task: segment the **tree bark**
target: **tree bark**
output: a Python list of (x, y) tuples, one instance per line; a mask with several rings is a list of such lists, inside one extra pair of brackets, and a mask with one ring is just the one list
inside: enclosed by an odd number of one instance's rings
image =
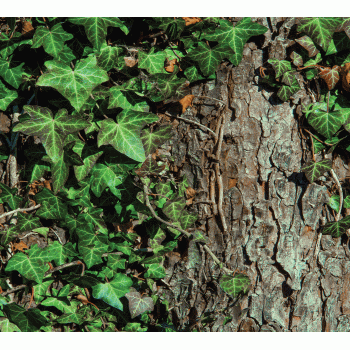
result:
[[(195, 98), (193, 107), (188, 108), (182, 117), (204, 125), (219, 135), (218, 120), (224, 120), (220, 158), (216, 160), (216, 141), (212, 134), (194, 124), (176, 118), (171, 111), (175, 135), (159, 152), (174, 158), (173, 162), (169, 160), (174, 176), (186, 175), (195, 196), (189, 200), (189, 210), (198, 214), (196, 228), (208, 238), (208, 246), (227, 268), (247, 274), (252, 284), (249, 293), (239, 300), (233, 299), (219, 287), (220, 270), (200, 244), (183, 239), (179, 244), (179, 253), (168, 254), (166, 265), (167, 276), (158, 294), (168, 298), (173, 322), (178, 330), (188, 331), (197, 328), (206, 331), (350, 331), (350, 267), (344, 244), (338, 239), (322, 235), (320, 225), (335, 219), (327, 204), (330, 195), (328, 191), (334, 182), (330, 176), (310, 185), (300, 167), (312, 158), (310, 138), (301, 135), (300, 128), (302, 118), (301, 105), (311, 101), (305, 89), (306, 82), (300, 74), (298, 79), (302, 89), (287, 102), (280, 102), (275, 90), (259, 83), (258, 70), (269, 58), (287, 59), (296, 27), (294, 18), (252, 18), (270, 29), (267, 33), (248, 42), (245, 46), (241, 63), (236, 67), (224, 62), (217, 71), (217, 79), (194, 87), (191, 94), (204, 98)], [(333, 168), (339, 179), (347, 175), (346, 158), (336, 157)], [(215, 172), (216, 163), (222, 180), (222, 209), (224, 223), (218, 210), (210, 202), (213, 198), (219, 207), (220, 190)], [(221, 100), (226, 104), (226, 108), (214, 99)], [(224, 326), (225, 317), (232, 318)]]

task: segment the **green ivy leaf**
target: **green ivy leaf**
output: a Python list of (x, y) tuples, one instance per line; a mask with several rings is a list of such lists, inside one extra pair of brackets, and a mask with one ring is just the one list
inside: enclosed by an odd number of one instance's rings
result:
[(316, 130), (322, 135), (327, 138), (331, 137), (340, 129), (344, 122), (344, 117), (342, 111), (338, 111), (328, 112), (320, 108), (321, 109), (314, 109), (309, 115), (307, 119), (308, 123)]
[(158, 279), (164, 278), (166, 275), (164, 267), (158, 264), (145, 264), (146, 269), (147, 267), (147, 271), (144, 275), (145, 278), (149, 278)]
[(155, 52), (155, 47), (151, 47), (153, 48), (147, 53), (142, 51), (139, 52), (139, 60), (138, 67), (142, 69), (146, 69), (150, 74), (164, 73), (164, 64), (166, 57), (166, 52), (162, 51)]
[(275, 75), (277, 79), (282, 76), (287, 72), (292, 70), (291, 66), (291, 62), (284, 60), (280, 60), (273, 58), (274, 59), (269, 59), (268, 62), (269, 63), (271, 64), (275, 72)]
[(58, 58), (59, 53), (63, 50), (64, 42), (72, 39), (73, 35), (65, 31), (59, 22), (50, 29), (46, 27), (42, 26), (37, 28), (34, 35), (32, 48), (38, 48), (42, 45), (47, 53), (55, 58)]
[(250, 283), (249, 277), (245, 275), (241, 274), (238, 274), (234, 276), (226, 275), (224, 275), (220, 278), (219, 283), (221, 288), (227, 293), (231, 295), (235, 298), (241, 293), (245, 294), (248, 291)]
[(24, 62), (23, 62), (19, 65), (13, 68), (10, 68), (10, 62), (0, 58), (0, 76), (9, 84), (17, 90), (23, 81), (23, 77), (21, 77), (27, 74), (23, 71)]
[(233, 27), (233, 24), (226, 20), (219, 20), (219, 26), (214, 32), (208, 33), (203, 36), (206, 40), (217, 41), (223, 45), (227, 45), (231, 47), (235, 53), (230, 60), (233, 65), (237, 66), (241, 62), (243, 55), (243, 49), (246, 42), (253, 36), (264, 34), (268, 29), (265, 27), (257, 23), (253, 23), (249, 17), (245, 17)]
[(129, 31), (128, 28), (124, 25), (123, 21), (116, 17), (75, 17), (73, 18), (69, 18), (68, 21), (75, 24), (84, 26), (87, 37), (94, 47), (99, 51), (101, 48), (106, 38), (107, 34), (107, 27), (111, 26), (113, 27), (120, 28), (127, 35)]
[(286, 85), (282, 85), (277, 93), (277, 95), (281, 100), (285, 102), (286, 101), (294, 94), (299, 90), (300, 90), (300, 87), (297, 79), (294, 75), (293, 77), (293, 81), (291, 85), (291, 86)]
[(129, 290), (133, 283), (131, 279), (125, 275), (118, 272), (113, 279), (109, 282), (101, 284), (98, 284), (92, 287), (92, 294), (94, 298), (102, 300), (111, 306), (123, 311), (123, 305), (120, 300), (121, 297), (125, 296), (125, 294), (129, 292)]
[(91, 124), (84, 119), (76, 116), (74, 117), (69, 116), (66, 109), (60, 109), (56, 114), (54, 118), (51, 110), (45, 107), (33, 106), (28, 106), (28, 105), (24, 107), (24, 111), (29, 114), (31, 120), (27, 120), (16, 125), (12, 131), (16, 132), (20, 131), (28, 135), (41, 137), (40, 138), (47, 153), (53, 162), (54, 163), (58, 162), (63, 155), (64, 141), (68, 134), (76, 132), (85, 128)]
[(331, 17), (304, 17), (299, 19), (298, 29), (297, 27), (298, 32), (305, 32), (313, 41), (319, 45), (326, 51), (327, 51), (329, 45), (332, 39), (333, 34), (339, 25), (343, 21), (339, 18)]
[(4, 84), (0, 81), (0, 110), (5, 111), (8, 107), (18, 96), (18, 95), (17, 91), (7, 89)]
[(128, 109), (136, 111), (144, 112), (148, 112), (149, 108), (145, 98), (141, 97), (134, 92), (129, 90), (125, 90), (119, 86), (115, 86), (110, 89), (110, 94), (108, 109), (117, 108)]
[(325, 173), (326, 171), (330, 171), (332, 167), (332, 161), (329, 159), (323, 159), (322, 161), (317, 162), (313, 162), (313, 161), (309, 162), (304, 166), (300, 169), (305, 173), (305, 175), (310, 183), (312, 183)]
[(61, 93), (78, 112), (91, 95), (93, 89), (100, 84), (109, 80), (107, 73), (99, 67), (97, 65), (96, 56), (92, 56), (85, 59), (81, 59), (75, 66), (74, 70), (67, 64), (57, 61), (46, 61), (45, 64), (48, 70), (39, 78), (36, 85), (39, 86), (48, 86), (54, 88)]
[(186, 57), (198, 63), (202, 73), (206, 76), (213, 74), (216, 70), (218, 66), (224, 58), (230, 58), (234, 56), (234, 52), (232, 50), (229, 45), (224, 45), (220, 44), (212, 48), (200, 41), (197, 48), (191, 51)]
[(6, 202), (10, 207), (13, 210), (17, 209), (22, 200), (22, 198), (21, 197), (16, 195), (18, 191), (17, 187), (12, 189), (0, 182), (0, 188), (1, 192), (0, 194), (0, 198), (3, 203)]
[(97, 65), (103, 69), (103, 70), (108, 71), (116, 66), (117, 66), (118, 57), (125, 51), (124, 48), (115, 46), (110, 46), (105, 43), (103, 43), (101, 47), (100, 53), (97, 57)]
[(332, 237), (337, 238), (341, 236), (346, 233), (346, 232), (350, 227), (350, 216), (347, 216), (340, 220), (341, 221), (330, 222), (323, 226), (322, 230), (322, 234), (327, 235), (332, 235)]

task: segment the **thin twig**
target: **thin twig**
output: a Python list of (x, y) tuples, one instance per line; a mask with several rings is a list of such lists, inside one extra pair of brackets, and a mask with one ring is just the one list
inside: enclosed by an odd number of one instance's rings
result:
[(330, 172), (337, 185), (340, 197), (339, 209), (338, 213), (335, 218), (335, 221), (339, 221), (341, 213), (342, 206), (343, 204), (343, 195), (342, 188), (338, 179), (333, 169), (331, 169)]
[(37, 205), (29, 208), (16, 209), (12, 211), (5, 213), (1, 215), (0, 214), (0, 219), (7, 216), (11, 215), (17, 212), (24, 212), (31, 211), (37, 209), (42, 205), (40, 204)]
[(330, 144), (325, 142), (321, 140), (317, 137), (311, 133), (311, 132), (306, 129), (303, 130), (306, 131), (308, 133), (318, 141), (328, 146), (333, 146), (333, 144)]
[(104, 113), (95, 99), (91, 93), (90, 96), (94, 101), (95, 101), (96, 105), (100, 111), (106, 119), (109, 119)]
[(206, 130), (212, 134), (216, 137), (216, 135), (214, 131), (213, 131), (209, 128), (199, 123), (182, 117), (178, 116), (172, 115), (169, 113), (165, 112), (165, 115), (183, 120), (183, 121), (191, 123), (196, 125)]

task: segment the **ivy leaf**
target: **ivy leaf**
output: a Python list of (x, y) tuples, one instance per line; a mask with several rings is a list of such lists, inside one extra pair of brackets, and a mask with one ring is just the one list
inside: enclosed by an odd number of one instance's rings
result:
[(294, 74), (293, 79), (293, 81), (291, 85), (291, 86), (286, 85), (282, 85), (277, 93), (277, 95), (281, 100), (285, 102), (286, 101), (295, 93), (299, 90), (300, 90), (300, 87), (297, 79)]
[(327, 50), (326, 55), (328, 55), (335, 54), (348, 49), (350, 48), (350, 40), (347, 34), (345, 33), (335, 33), (331, 42)]
[(332, 112), (328, 112), (322, 109), (317, 108), (312, 111), (309, 115), (307, 119), (308, 123), (316, 130), (322, 135), (327, 138), (329, 138), (332, 136), (340, 129), (344, 122), (343, 114), (341, 110), (334, 111)]
[(241, 293), (245, 294), (248, 291), (250, 283), (249, 277), (245, 275), (241, 274), (238, 274), (234, 276), (235, 277), (228, 275), (224, 275), (220, 278), (219, 283), (221, 288), (227, 293), (231, 295), (235, 298)]
[(312, 57), (318, 54), (319, 52), (314, 43), (310, 37), (306, 35), (303, 36), (297, 39), (294, 40), (299, 43), (303, 48), (307, 50), (309, 57)]
[(268, 62), (269, 63), (271, 64), (275, 72), (275, 75), (277, 79), (285, 74), (286, 72), (291, 71), (291, 62), (284, 60), (280, 60), (273, 58), (274, 59), (269, 59)]
[(294, 51), (293, 51), (290, 56), (290, 57), (292, 60), (294, 65), (298, 67), (302, 66), (303, 64), (303, 60), (302, 56)]
[(147, 271), (144, 275), (145, 278), (152, 278), (157, 279), (164, 278), (166, 275), (164, 267), (158, 264), (145, 264), (146, 269), (147, 267)]
[(69, 116), (66, 109), (59, 109), (54, 118), (50, 109), (44, 107), (24, 105), (24, 111), (29, 114), (30, 119), (16, 125), (13, 130), (15, 132), (21, 131), (22, 133), (33, 136), (39, 136), (48, 155), (54, 163), (58, 162), (63, 154), (64, 141), (67, 135), (83, 129), (91, 124), (82, 118)]
[(64, 157), (63, 154), (62, 154), (58, 161), (52, 164), (51, 167), (53, 190), (54, 194), (58, 194), (57, 193), (64, 185), (68, 179), (69, 173), (69, 167), (66, 162)]
[(9, 84), (16, 89), (18, 89), (23, 80), (22, 76), (27, 74), (23, 71), (23, 67), (25, 63), (23, 62), (19, 65), (13, 68), (10, 68), (10, 62), (0, 58), (0, 76)]
[(147, 129), (142, 130), (141, 137), (142, 142), (144, 147), (146, 157), (149, 155), (154, 153), (162, 144), (171, 138), (173, 132), (173, 128), (171, 124), (167, 124), (169, 125), (163, 125), (156, 131), (152, 132), (151, 130)]
[(154, 305), (153, 301), (151, 297), (141, 297), (140, 293), (138, 292), (130, 292), (124, 295), (128, 299), (129, 305), (129, 309), (131, 317), (132, 318), (134, 318), (140, 315), (146, 311), (153, 311), (154, 309)]
[(230, 58), (235, 54), (232, 50), (229, 45), (224, 45), (220, 44), (215, 46), (214, 48), (210, 48), (209, 46), (202, 42), (200, 42), (197, 48), (191, 51), (186, 57), (198, 63), (202, 73), (206, 76), (208, 76), (214, 73), (221, 62), (223, 58)]
[(184, 209), (186, 205), (186, 201), (184, 197), (177, 196), (172, 200), (167, 201), (167, 202), (162, 209), (165, 215), (171, 219), (171, 220), (176, 221), (181, 217), (181, 213), (183, 209)]
[(68, 210), (67, 206), (59, 197), (54, 195), (49, 189), (43, 188), (40, 192), (35, 195), (34, 198), (36, 202), (42, 205), (36, 213), (37, 216), (47, 219), (65, 219), (68, 214)]
[(219, 20), (219, 26), (214, 32), (205, 34), (203, 37), (208, 40), (213, 41), (217, 41), (223, 45), (227, 45), (231, 47), (235, 53), (230, 60), (232, 64), (237, 66), (241, 62), (243, 55), (243, 49), (246, 42), (253, 36), (264, 34), (268, 29), (265, 27), (257, 23), (253, 23), (249, 17), (245, 17), (233, 27), (233, 24), (226, 20)]
[(110, 282), (109, 282), (92, 286), (92, 294), (94, 298), (102, 300), (111, 306), (123, 311), (123, 305), (119, 299), (129, 292), (130, 288), (133, 283), (131, 279), (125, 275), (118, 272)]
[(95, 48), (99, 51), (103, 44), (106, 38), (107, 34), (107, 27), (111, 26), (114, 27), (119, 28), (126, 34), (128, 34), (129, 30), (119, 18), (115, 17), (77, 17), (73, 18), (69, 18), (68, 21), (75, 24), (84, 26), (87, 37), (92, 44), (94, 48)]
[(6, 267), (5, 271), (17, 271), (26, 278), (34, 281), (40, 284), (44, 278), (45, 272), (49, 270), (49, 265), (47, 264), (50, 260), (44, 252), (36, 245), (30, 247), (28, 256), (21, 252), (17, 252), (16, 254), (11, 257)]
[(328, 223), (322, 227), (322, 234), (328, 235), (332, 235), (332, 237), (337, 238), (345, 234), (350, 227), (350, 216), (348, 215), (339, 221), (331, 222)]
[(155, 51), (155, 47), (151, 47), (153, 48), (147, 53), (142, 51), (139, 52), (139, 62), (138, 67), (142, 69), (146, 69), (150, 74), (164, 73), (164, 63), (166, 58), (166, 54), (164, 51), (154, 52)]
[(48, 86), (54, 88), (61, 93), (78, 112), (91, 95), (93, 89), (102, 83), (109, 80), (107, 73), (99, 67), (97, 65), (96, 56), (91, 56), (85, 59), (81, 59), (75, 66), (74, 70), (67, 64), (57, 61), (46, 61), (45, 64), (48, 70), (39, 78), (36, 84), (38, 86)]
[(8, 204), (12, 210), (14, 210), (18, 208), (20, 203), (21, 203), (22, 199), (21, 197), (16, 195), (16, 194), (18, 190), (17, 188), (13, 188), (13, 189), (10, 188), (4, 184), (0, 182), (0, 188), (1, 192), (0, 195), (0, 199), (4, 202), (8, 203)]
[(118, 57), (124, 52), (124, 48), (120, 47), (113, 46), (113, 47), (108, 45), (105, 43), (103, 43), (99, 56), (97, 56), (97, 62), (98, 66), (102, 68), (103, 70), (108, 71), (116, 66)]
[(330, 159), (323, 159), (322, 161), (317, 162), (313, 162), (313, 161), (309, 162), (303, 167), (301, 169), (305, 174), (305, 175), (310, 183), (312, 183), (321, 176), (327, 171), (330, 171), (332, 167), (332, 163)]
[(17, 214), (17, 229), (22, 232), (27, 231), (31, 231), (42, 226), (40, 222), (39, 218), (33, 215), (26, 214), (19, 212)]
[(332, 195), (332, 196), (329, 200), (328, 204), (331, 208), (337, 212), (339, 211), (340, 200), (340, 196), (338, 195)]
[(8, 107), (18, 96), (18, 95), (17, 91), (7, 89), (4, 84), (0, 81), (0, 110), (5, 111)]
[(65, 31), (59, 22), (50, 29), (46, 27), (42, 26), (37, 28), (34, 35), (32, 48), (38, 48), (42, 45), (47, 53), (55, 58), (58, 58), (59, 52), (63, 50), (64, 42), (73, 39), (73, 35)]
[(339, 75), (340, 67), (338, 66), (333, 66), (332, 68), (328, 67), (324, 68), (320, 68), (320, 76), (326, 83), (329, 90), (332, 90), (335, 86), (339, 80)]
[(196, 214), (191, 214), (186, 210), (184, 209), (181, 213), (180, 222), (183, 229), (185, 230), (188, 228), (192, 227), (196, 221), (198, 217)]
[(97, 136), (98, 146), (99, 147), (110, 144), (112, 146), (118, 151), (136, 161), (140, 162), (144, 162), (146, 158), (144, 149), (140, 137), (141, 128), (148, 123), (154, 122), (158, 120), (157, 116), (151, 113), (145, 113), (128, 110), (123, 110), (117, 117), (117, 123), (111, 119), (103, 120), (101, 123), (101, 128)]
[(305, 17), (299, 19), (299, 22), (297, 30), (300, 32), (305, 32), (313, 41), (319, 45), (326, 51), (327, 51), (329, 45), (332, 39), (333, 34), (339, 25), (343, 21), (339, 18), (331, 17)]
[(129, 90), (125, 90), (119, 86), (115, 86), (110, 89), (110, 94), (108, 109), (117, 108), (128, 109), (136, 111), (144, 112), (148, 112), (149, 107), (148, 106), (146, 99), (138, 95), (134, 92)]

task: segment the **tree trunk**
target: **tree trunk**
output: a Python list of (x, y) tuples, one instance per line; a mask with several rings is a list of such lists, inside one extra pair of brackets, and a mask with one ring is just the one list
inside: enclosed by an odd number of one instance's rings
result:
[[(248, 274), (252, 286), (247, 295), (238, 300), (232, 298), (219, 287), (220, 270), (200, 244), (183, 239), (179, 244), (181, 259), (177, 253), (168, 254), (166, 265), (167, 275), (164, 279), (167, 284), (158, 292), (169, 300), (173, 322), (178, 330), (189, 331), (196, 327), (205, 331), (350, 331), (350, 276), (348, 259), (343, 242), (321, 234), (320, 225), (335, 220), (327, 205), (332, 180), (310, 184), (300, 168), (312, 157), (309, 136), (303, 138), (300, 132), (303, 116), (300, 105), (310, 102), (302, 75), (297, 76), (302, 89), (287, 102), (281, 102), (272, 88), (258, 83), (258, 68), (270, 58), (287, 59), (295, 30), (295, 20), (291, 18), (252, 18), (270, 29), (265, 35), (254, 37), (245, 45), (243, 59), (237, 68), (225, 62), (217, 71), (217, 80), (194, 86), (192, 94), (203, 98), (195, 98), (194, 103), (181, 117), (202, 124), (219, 134), (218, 121), (224, 120), (220, 159), (215, 160), (215, 139), (208, 131), (181, 119), (171, 118), (176, 136), (158, 152), (172, 156), (171, 169), (175, 176), (186, 175), (193, 191), (187, 189), (189, 210), (198, 214), (196, 228), (208, 238), (208, 246), (227, 268)], [(346, 158), (336, 157), (333, 168), (339, 179), (347, 175)], [(215, 172), (217, 163), (222, 180), (222, 199)], [(213, 198), (216, 202), (218, 210), (210, 202)], [(220, 215), (220, 197), (222, 201), (222, 215)], [(225, 107), (216, 100), (223, 100)], [(231, 318), (225, 325), (225, 317)], [(232, 18), (235, 23), (240, 18)]]

